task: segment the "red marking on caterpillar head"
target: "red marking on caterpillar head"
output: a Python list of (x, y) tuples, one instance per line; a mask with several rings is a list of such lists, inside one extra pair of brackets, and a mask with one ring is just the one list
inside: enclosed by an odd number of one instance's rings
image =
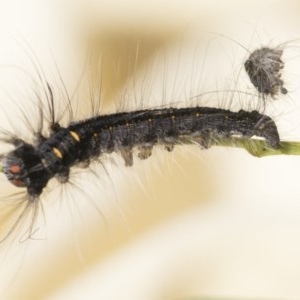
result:
[(21, 170), (21, 167), (18, 165), (12, 165), (9, 167), (9, 171), (14, 174), (19, 174)]
[(18, 187), (24, 187), (26, 186), (24, 181), (20, 179), (13, 179), (9, 181), (14, 185)]

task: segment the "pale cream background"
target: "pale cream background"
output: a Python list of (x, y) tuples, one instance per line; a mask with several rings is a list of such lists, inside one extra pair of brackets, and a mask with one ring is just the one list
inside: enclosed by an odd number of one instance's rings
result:
[[(86, 181), (86, 188), (92, 195), (103, 216), (87, 203), (87, 196), (79, 192), (75, 197), (65, 197), (70, 203), (45, 203), (47, 220), (41, 240), (4, 246), (1, 251), (1, 267), (0, 271), (1, 299), (177, 299), (190, 296), (299, 299), (300, 295), (300, 224), (299, 157), (253, 158), (242, 150), (224, 149), (213, 149), (203, 152), (192, 146), (178, 148), (171, 154), (158, 149), (154, 156), (142, 163), (136, 162), (133, 168), (126, 169), (108, 164), (111, 182), (103, 171), (100, 179), (101, 187)], [(28, 67), (24, 61), (24, 38), (40, 59), (48, 75), (55, 77), (54, 65), (48, 66), (50, 44), (64, 79), (70, 87), (76, 86), (70, 73), (74, 59), (80, 58), (87, 31), (96, 30), (100, 40), (103, 33), (108, 31), (119, 32), (120, 36), (132, 28), (158, 47), (161, 36), (171, 36), (170, 42), (186, 27), (195, 32), (206, 31), (224, 32), (248, 46), (254, 36), (255, 43), (268, 43), (273, 39), (283, 42), (300, 36), (299, 23), (300, 9), (297, 1), (95, 1), (8, 1), (0, 0), (1, 64), (10, 64)], [(296, 55), (289, 66), (290, 75), (286, 79), (292, 90), (283, 106), (290, 105), (292, 113), (290, 117), (283, 113), (279, 121), (282, 134), (287, 137), (298, 138), (298, 76), (299, 60)], [(10, 75), (4, 66), (0, 74), (1, 85), (7, 94), (24, 101), (26, 107), (31, 88), (20, 85), (20, 79)], [(1, 106), (9, 106), (9, 100), (3, 96)], [(8, 185), (3, 178), (0, 188), (4, 190)]]

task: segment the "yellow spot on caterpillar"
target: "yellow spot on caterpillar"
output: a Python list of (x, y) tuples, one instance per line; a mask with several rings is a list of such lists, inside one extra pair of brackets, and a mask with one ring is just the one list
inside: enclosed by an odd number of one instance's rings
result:
[(63, 156), (60, 150), (54, 147), (52, 149), (54, 154), (56, 154), (54, 155), (60, 159), (64, 158), (63, 157)]
[(78, 134), (74, 131), (69, 131), (71, 136), (72, 136), (75, 141), (79, 142), (80, 140), (80, 138)]
[(99, 135), (96, 133), (94, 133), (93, 136), (96, 137)]
[(196, 117), (200, 117), (200, 113), (196, 113)]
[(129, 128), (130, 127), (130, 123), (126, 123), (126, 127)]
[(174, 114), (173, 116), (172, 114), (171, 119), (174, 120), (175, 118)]
[(151, 119), (150, 117), (148, 120), (149, 123), (153, 121), (152, 117)]
[(111, 125), (109, 128), (110, 131), (113, 131), (113, 127)]

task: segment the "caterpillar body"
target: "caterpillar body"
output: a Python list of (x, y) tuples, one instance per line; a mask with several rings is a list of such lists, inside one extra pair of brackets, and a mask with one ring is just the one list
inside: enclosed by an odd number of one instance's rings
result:
[(13, 142), (15, 149), (2, 158), (2, 168), (8, 180), (17, 187), (26, 187), (31, 202), (39, 197), (49, 180), (55, 176), (62, 182), (68, 181), (70, 169), (75, 164), (86, 162), (105, 153), (119, 152), (125, 161), (125, 166), (130, 166), (134, 163), (132, 149), (136, 146), (139, 150), (138, 158), (147, 159), (151, 154), (153, 146), (157, 144), (163, 144), (168, 151), (172, 150), (174, 145), (188, 139), (192, 142), (198, 143), (201, 147), (206, 148), (210, 146), (211, 140), (235, 135), (250, 138), (254, 135), (265, 139), (271, 147), (278, 148), (280, 141), (276, 125), (271, 118), (256, 111), (249, 112), (242, 110), (237, 112), (221, 109), (205, 107), (195, 107), (177, 109), (173, 108), (163, 109), (147, 110), (99, 116), (70, 124), (67, 128), (61, 126), (57, 123), (52, 126), (53, 134), (48, 138), (40, 136), (36, 146), (30, 144), (18, 139)]
[[(176, 77), (182, 67), (176, 55), (176, 75), (173, 82), (171, 100), (169, 104), (165, 103), (155, 108), (155, 99), (151, 100), (150, 108), (144, 109), (143, 105), (138, 109), (123, 108), (121, 112), (101, 115), (98, 103), (91, 103), (94, 116), (74, 122), (71, 101), (65, 106), (61, 115), (57, 117), (57, 100), (55, 96), (60, 93), (59, 88), (49, 83), (44, 71), (36, 55), (31, 51), (29, 55), (37, 76), (29, 78), (39, 86), (33, 94), (38, 102), (37, 106), (39, 118), (37, 129), (31, 124), (31, 120), (21, 111), (34, 135), (33, 141), (29, 142), (25, 137), (18, 133), (2, 137), (2, 141), (14, 146), (13, 150), (0, 155), (0, 169), (5, 175), (7, 180), (15, 186), (22, 189), (23, 208), (17, 203), (19, 214), (12, 228), (8, 230), (0, 242), (5, 240), (23, 221), (24, 217), (33, 217), (27, 232), (31, 236), (34, 228), (39, 207), (43, 204), (43, 197), (48, 186), (51, 190), (50, 180), (56, 179), (61, 183), (72, 183), (71, 176), (77, 165), (87, 167), (92, 161), (102, 161), (102, 157), (112, 153), (118, 153), (123, 159), (126, 166), (132, 166), (137, 152), (138, 159), (144, 160), (151, 156), (153, 147), (161, 144), (168, 152), (172, 151), (175, 145), (193, 143), (204, 149), (217, 144), (222, 138), (234, 139), (246, 139), (250, 141), (254, 137), (258, 137), (264, 140), (270, 149), (280, 149), (281, 140), (276, 122), (269, 116), (265, 106), (260, 110), (261, 93), (275, 95), (275, 88), (272, 88), (272, 93), (260, 90), (255, 83), (253, 77), (263, 85), (265, 81), (261, 79), (260, 73), (251, 76), (246, 68), (251, 82), (260, 94), (250, 93), (238, 89), (237, 85), (228, 89), (212, 90), (209, 75), (204, 81), (204, 76), (207, 66), (212, 74), (212, 65), (205, 66), (207, 57), (206, 49), (204, 55), (205, 61), (193, 64), (190, 71), (198, 84), (191, 83), (189, 98), (190, 103), (186, 103), (179, 108), (175, 107), (178, 97), (175, 93), (180, 80)], [(146, 75), (142, 74), (142, 87), (148, 92), (152, 87), (152, 83), (148, 73), (150, 68), (145, 67)], [(231, 102), (226, 95), (225, 107), (219, 104), (218, 92), (230, 93), (232, 97)], [(235, 95), (249, 97), (239, 107), (233, 102)], [(163, 88), (163, 101), (166, 95), (164, 78), (158, 77), (159, 89)], [(273, 65), (274, 76), (279, 78), (283, 67), (283, 62), (280, 67)], [(44, 125), (46, 119), (50, 120), (50, 134), (45, 134), (46, 129)], [(138, 47), (133, 52), (129, 52), (128, 56), (138, 57)], [(128, 70), (134, 69), (132, 77), (137, 76), (136, 67), (132, 67), (129, 62)], [(60, 121), (71, 116), (72, 122), (64, 123)], [(204, 94), (213, 94), (214, 99), (206, 99)], [(217, 104), (204, 102), (208, 100), (214, 100)], [(240, 61), (239, 66), (241, 71), (244, 62)], [(163, 71), (167, 70), (167, 65), (162, 65)], [(67, 116), (66, 109), (70, 109), (70, 116)], [(57, 68), (62, 85), (64, 83)], [(40, 97), (38, 88), (43, 89)], [(136, 89), (136, 82), (134, 77), (133, 84)], [(282, 53), (278, 53), (280, 62)], [(209, 86), (202, 87), (203, 82)], [(78, 187), (77, 181), (73, 186)], [(102, 86), (102, 82), (95, 87)], [(101, 180), (97, 173), (97, 180)], [(170, 59), (173, 64), (173, 55)], [(195, 76), (198, 71), (200, 76)], [(151, 87), (146, 86), (151, 82)], [(193, 56), (193, 62), (197, 59)], [(157, 68), (161, 71), (161, 65)]]

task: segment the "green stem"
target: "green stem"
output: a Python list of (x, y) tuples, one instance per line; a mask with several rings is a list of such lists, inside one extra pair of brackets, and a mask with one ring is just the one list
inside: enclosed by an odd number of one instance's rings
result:
[[(261, 157), (275, 155), (300, 155), (300, 141), (282, 141), (278, 149), (271, 148), (269, 144), (265, 140), (255, 139), (250, 139), (234, 137), (228, 138), (214, 139), (210, 145), (215, 146), (229, 147), (242, 148), (249, 152), (252, 156)], [(181, 137), (179, 143), (189, 144), (193, 143), (189, 138), (185, 137)]]
[(225, 138), (220, 140), (213, 143), (214, 145), (219, 146), (232, 147), (243, 148), (247, 151), (254, 156), (259, 157), (274, 155), (300, 155), (300, 142), (292, 141), (284, 141), (280, 143), (280, 147), (277, 149), (271, 148), (267, 142), (263, 140), (253, 139), (249, 140), (240, 138)]

